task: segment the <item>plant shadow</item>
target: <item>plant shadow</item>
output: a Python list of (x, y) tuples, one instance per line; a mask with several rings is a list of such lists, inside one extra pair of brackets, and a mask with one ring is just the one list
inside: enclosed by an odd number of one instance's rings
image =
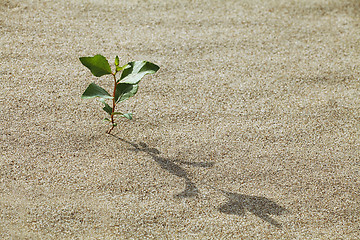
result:
[(241, 194), (220, 190), (227, 198), (228, 201), (219, 207), (218, 210), (222, 213), (243, 216), (245, 215), (247, 211), (251, 213), (274, 226), (280, 229), (282, 225), (273, 218), (272, 219), (271, 215), (282, 215), (288, 212), (288, 210), (269, 199), (264, 197), (254, 196)]
[(149, 148), (147, 144), (143, 142), (139, 142), (138, 144), (131, 142), (121, 138), (114, 135), (110, 134), (118, 139), (123, 142), (128, 144), (132, 146), (129, 150), (136, 152), (144, 152), (154, 160), (161, 168), (174, 175), (183, 179), (185, 183), (185, 186), (183, 191), (179, 193), (174, 195), (175, 198), (186, 198), (195, 197), (200, 193), (196, 185), (191, 179), (190, 175), (188, 173), (181, 165), (185, 165), (197, 167), (211, 167), (215, 164), (212, 162), (191, 162), (174, 159), (166, 158), (160, 156), (161, 152), (155, 148)]
[[(281, 223), (275, 220), (272, 216), (278, 216), (287, 213), (287, 209), (279, 205), (275, 202), (267, 198), (263, 197), (247, 195), (220, 190), (213, 187), (209, 186), (215, 190), (220, 192), (227, 198), (227, 202), (218, 207), (218, 211), (225, 214), (244, 216), (247, 211), (262, 219), (264, 221), (278, 228), (282, 227)], [(197, 167), (214, 167), (214, 162), (193, 162), (167, 158), (160, 156), (161, 152), (155, 148), (150, 148), (145, 142), (134, 143), (111, 134), (110, 135), (131, 146), (130, 151), (146, 153), (149, 156), (163, 169), (172, 174), (183, 179), (185, 184), (183, 191), (174, 195), (174, 198), (189, 198), (198, 196), (200, 192), (197, 186), (191, 179), (191, 177), (185, 169), (180, 165), (185, 165)]]

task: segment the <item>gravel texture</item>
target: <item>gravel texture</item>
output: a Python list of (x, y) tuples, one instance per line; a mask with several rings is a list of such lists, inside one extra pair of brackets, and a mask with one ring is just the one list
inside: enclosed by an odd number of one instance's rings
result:
[[(201, 1), (149, 0), (137, 1), (63, 0), (0, 0), (0, 7), (0, 109), (0, 239), (358, 239), (360, 232), (360, 90), (360, 0), (258, 0)], [(80, 95), (92, 81), (110, 90), (112, 82), (106, 76), (97, 79), (81, 64), (78, 57), (101, 54), (112, 60), (119, 54), (121, 64), (136, 60), (148, 60), (161, 66), (160, 72), (145, 77), (136, 96), (121, 106), (121, 110), (134, 112), (134, 120), (121, 119), (112, 136), (105, 133), (109, 126), (101, 121), (105, 114), (97, 100), (81, 100)]]

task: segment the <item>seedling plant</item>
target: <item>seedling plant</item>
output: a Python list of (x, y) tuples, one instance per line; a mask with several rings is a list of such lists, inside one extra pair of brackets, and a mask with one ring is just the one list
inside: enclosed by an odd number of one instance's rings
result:
[[(126, 100), (133, 96), (137, 93), (140, 80), (147, 74), (151, 74), (157, 72), (160, 68), (156, 65), (147, 61), (136, 61), (130, 62), (122, 66), (119, 65), (119, 57), (115, 56), (115, 72), (112, 71), (108, 61), (104, 56), (98, 54), (92, 57), (80, 57), (81, 63), (90, 70), (93, 75), (97, 77), (100, 77), (104, 75), (111, 75), (114, 83), (113, 91), (111, 95), (103, 88), (94, 83), (91, 83), (84, 92), (81, 97), (82, 99), (99, 98), (99, 101), (104, 104), (103, 110), (110, 116), (103, 120), (110, 122), (111, 126), (107, 133), (110, 134), (113, 129), (117, 125), (114, 118), (116, 116), (124, 117), (130, 120), (132, 119), (132, 113), (123, 113), (116, 110), (117, 104)], [(111, 101), (112, 106), (111, 106), (105, 101)], [(115, 77), (119, 73), (121, 73), (119, 78)]]

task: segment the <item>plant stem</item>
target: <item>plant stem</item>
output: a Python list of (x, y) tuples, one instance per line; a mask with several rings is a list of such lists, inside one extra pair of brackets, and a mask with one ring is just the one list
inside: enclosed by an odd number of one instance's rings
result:
[(114, 88), (112, 98), (113, 96), (113, 104), (112, 109), (111, 120), (112, 126), (107, 132), (109, 135), (111, 131), (112, 131), (115, 126), (114, 119), (114, 114), (113, 114), (115, 111), (116, 104), (115, 100), (115, 96), (117, 84), (116, 77), (115, 78), (116, 73), (117, 72), (113, 73), (112, 74), (114, 78)]

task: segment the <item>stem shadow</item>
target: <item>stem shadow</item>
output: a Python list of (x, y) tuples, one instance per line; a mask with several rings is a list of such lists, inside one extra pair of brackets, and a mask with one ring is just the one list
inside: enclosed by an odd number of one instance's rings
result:
[(187, 165), (197, 167), (211, 167), (215, 164), (211, 162), (191, 162), (174, 159), (165, 158), (160, 156), (161, 152), (155, 148), (149, 148), (146, 143), (140, 142), (137, 144), (126, 140), (111, 134), (111, 135), (119, 140), (132, 146), (129, 150), (136, 152), (144, 152), (154, 160), (161, 168), (174, 175), (183, 179), (184, 179), (185, 185), (184, 190), (179, 193), (174, 195), (175, 198), (186, 198), (195, 197), (200, 193), (195, 183), (191, 179), (191, 178), (185, 169), (179, 165)]

